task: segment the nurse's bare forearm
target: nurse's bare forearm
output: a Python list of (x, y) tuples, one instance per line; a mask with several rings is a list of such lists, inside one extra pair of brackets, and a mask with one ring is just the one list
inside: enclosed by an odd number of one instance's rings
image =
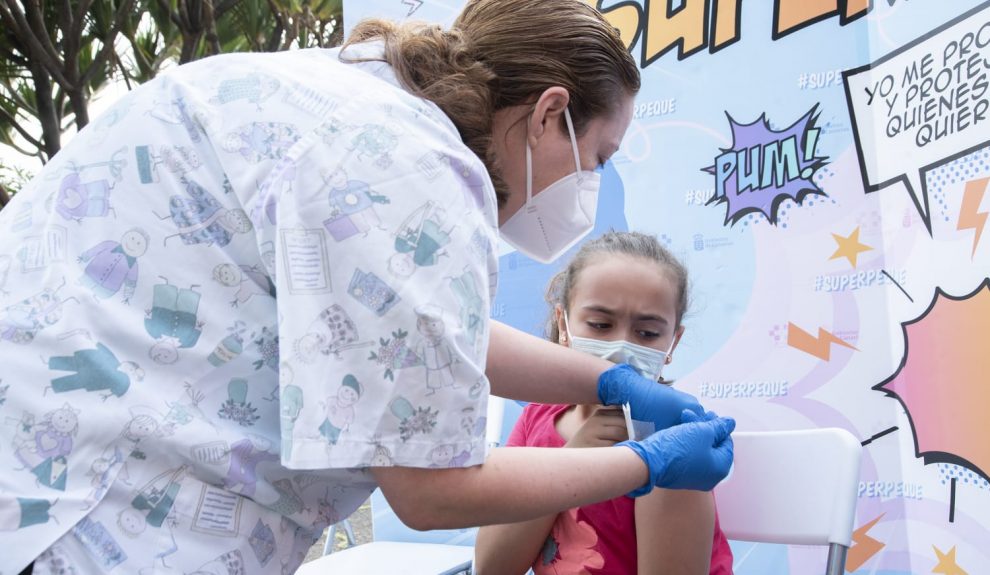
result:
[(530, 402), (558, 404), (599, 404), (597, 389), (598, 376), (614, 364), (606, 360), (541, 339), (496, 321), (492, 321), (486, 373), (490, 381), (492, 393), (498, 396)]
[(419, 530), (465, 527), (523, 521), (623, 495), (646, 484), (648, 477), (647, 467), (633, 451), (624, 447), (566, 449), (513, 447), (493, 450), (483, 465), (465, 468), (433, 469), (390, 467), (371, 468), (373, 473), (391, 507), (406, 525)]

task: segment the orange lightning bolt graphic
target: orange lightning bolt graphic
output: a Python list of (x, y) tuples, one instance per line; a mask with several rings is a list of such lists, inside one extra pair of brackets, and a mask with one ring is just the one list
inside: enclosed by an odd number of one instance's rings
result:
[(987, 212), (980, 212), (979, 208), (985, 194), (990, 177), (967, 182), (964, 193), (956, 230), (975, 229), (971, 258), (974, 257), (988, 216)]
[(868, 560), (879, 552), (886, 545), (870, 536), (866, 533), (882, 518), (884, 514), (881, 515), (857, 529), (853, 532), (852, 537), (853, 544), (848, 551), (845, 569), (850, 573), (857, 570)]
[(788, 325), (787, 344), (792, 347), (829, 362), (830, 356), (831, 344), (835, 344), (858, 351), (858, 349), (839, 338), (822, 328), (819, 328), (817, 337), (814, 336), (789, 321)]

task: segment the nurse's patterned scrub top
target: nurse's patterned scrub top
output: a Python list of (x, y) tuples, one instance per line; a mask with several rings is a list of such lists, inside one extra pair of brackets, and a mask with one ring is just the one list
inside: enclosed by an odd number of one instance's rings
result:
[[(223, 55), (185, 65), (135, 90), (75, 137), (0, 214), (0, 574), (12, 575), (35, 560), (35, 573), (292, 573), (323, 529), (351, 514), (376, 487), (367, 466), (456, 467), (482, 463), (488, 383), (484, 371), (489, 332), (487, 316), (497, 277), (495, 192), (480, 160), (462, 143), (453, 124), (435, 105), (402, 91), (390, 68), (381, 62), (342, 63), (337, 50), (306, 50), (266, 55)], [(380, 43), (348, 48), (345, 59), (381, 54)]]

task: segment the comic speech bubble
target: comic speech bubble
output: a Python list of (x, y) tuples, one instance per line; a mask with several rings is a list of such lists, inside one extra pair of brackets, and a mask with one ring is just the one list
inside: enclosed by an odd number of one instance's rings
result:
[(990, 3), (985, 3), (872, 63), (843, 73), (845, 88), (864, 186), (867, 192), (877, 191), (900, 181), (907, 189), (930, 234), (932, 230), (929, 201), (925, 174), (934, 168), (969, 153), (990, 143), (990, 22)]
[(770, 127), (765, 114), (750, 124), (739, 124), (726, 112), (733, 135), (733, 144), (714, 159), (714, 164), (702, 170), (715, 176), (715, 193), (705, 205), (726, 203), (725, 224), (733, 224), (749, 213), (756, 212), (764, 214), (772, 225), (776, 223), (778, 206), (787, 198), (799, 203), (809, 194), (826, 195), (814, 183), (812, 179), (817, 169), (824, 165), (827, 158), (818, 157), (816, 153), (819, 131), (814, 125), (818, 117), (816, 106), (785, 130), (777, 131)]
[(916, 455), (927, 463), (949, 463), (964, 466), (990, 481), (990, 443), (986, 439), (986, 420), (990, 406), (990, 390), (985, 375), (990, 372), (990, 354), (986, 352), (990, 337), (986, 329), (990, 321), (990, 277), (974, 291), (961, 297), (952, 296), (937, 288), (928, 309), (915, 319), (902, 324), (905, 340), (904, 355), (897, 370), (888, 379), (872, 388), (899, 400), (907, 412), (914, 437)]

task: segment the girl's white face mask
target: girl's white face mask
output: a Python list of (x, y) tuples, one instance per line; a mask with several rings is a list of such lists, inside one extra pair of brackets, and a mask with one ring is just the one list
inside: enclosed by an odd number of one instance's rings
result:
[(541, 263), (550, 263), (568, 250), (592, 230), (595, 221), (600, 183), (600, 175), (594, 171), (582, 171), (575, 132), (569, 110), (565, 107), (565, 117), (574, 156), (576, 171), (551, 184), (534, 196), (533, 192), (532, 152), (527, 139), (526, 154), (526, 187), (527, 197), (526, 204), (499, 228), (501, 236), (520, 252)]
[(660, 381), (664, 366), (677, 338), (672, 339), (667, 351), (658, 350), (622, 340), (612, 341), (607, 341), (570, 335), (567, 313), (564, 312), (565, 327), (571, 348), (580, 351), (617, 363), (625, 363), (631, 366), (644, 377), (654, 381)]

